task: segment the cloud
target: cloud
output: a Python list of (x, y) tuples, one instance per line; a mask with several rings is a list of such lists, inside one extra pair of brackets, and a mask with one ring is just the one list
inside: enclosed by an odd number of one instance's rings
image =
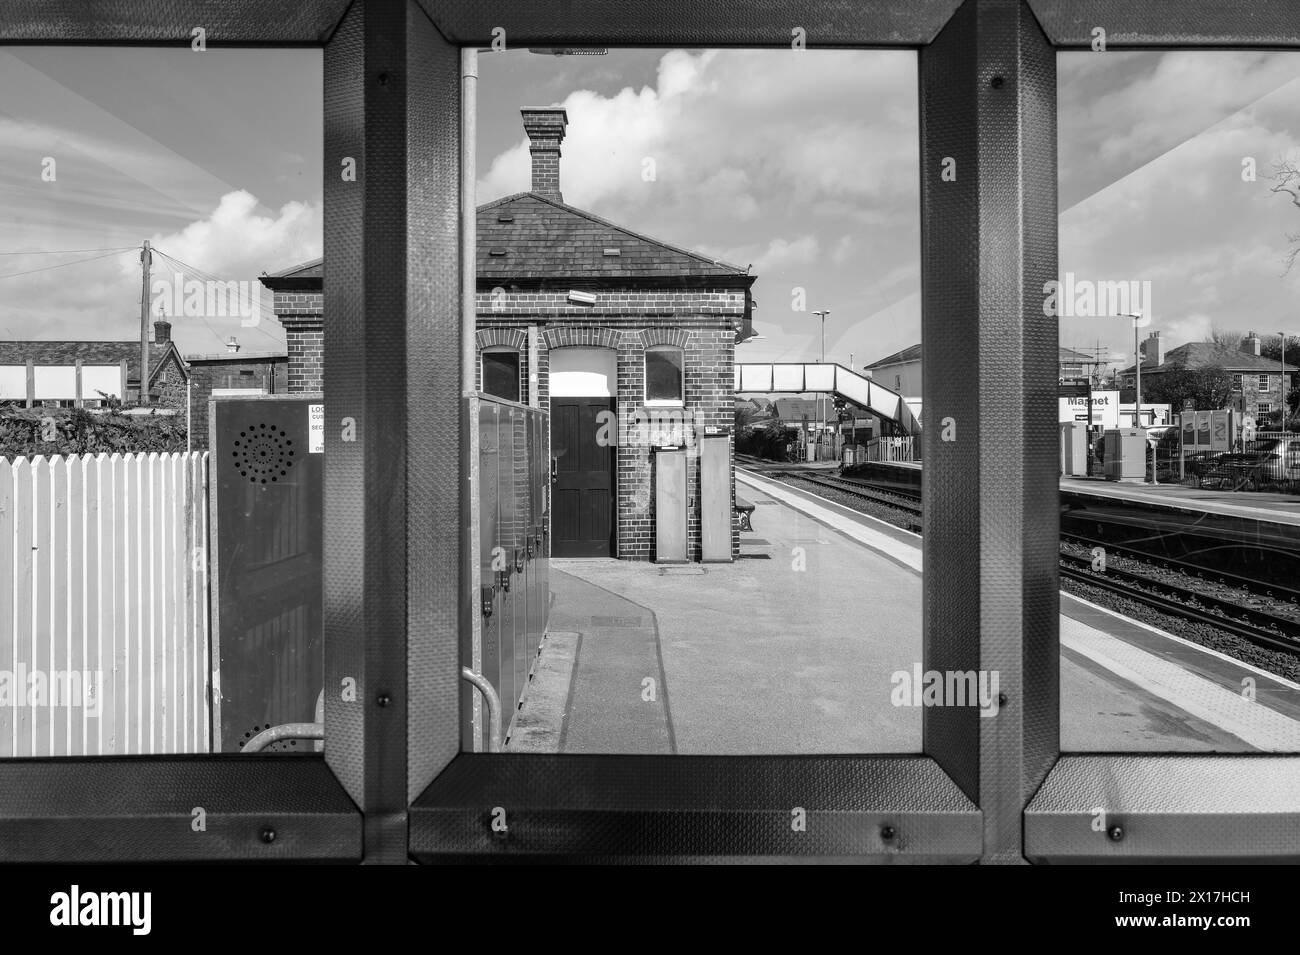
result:
[[(5, 280), (4, 295), (0, 302), (0, 331), (15, 338), (52, 339), (128, 339), (139, 333), (140, 270), (139, 253), (135, 250), (80, 264)], [(263, 271), (272, 272), (321, 255), (323, 232), (321, 203), (290, 202), (268, 215), (249, 192), (237, 191), (224, 195), (210, 214), (174, 232), (151, 236), (151, 245), (192, 267), (225, 280), (255, 281)], [(252, 349), (275, 349), (285, 337), (270, 308), (269, 291), (257, 285), (267, 306), (259, 327), (242, 326), (239, 317), (172, 317), (174, 338), (183, 352), (215, 351), (232, 333)], [(23, 257), (7, 257), (7, 273), (90, 257), (71, 255), (55, 257), (40, 256), (38, 265)], [(173, 273), (161, 256), (154, 256), (153, 278), (167, 278)]]
[[(827, 308), (847, 326), (915, 293), (919, 245), (917, 55), (902, 51), (673, 50), (660, 57), (654, 83), (604, 94), (577, 89), (558, 101), (570, 118), (560, 164), (564, 201), (656, 238), (754, 268), (758, 326), (767, 339), (746, 347), (746, 360), (805, 360), (816, 356), (806, 314), (792, 311), (791, 287), (805, 288), (808, 309)], [(528, 146), (520, 128), (516, 144), (484, 162), (478, 185), (479, 203), (531, 188)], [(828, 357), (834, 331), (827, 323)], [(653, 179), (642, 178), (652, 163)]]

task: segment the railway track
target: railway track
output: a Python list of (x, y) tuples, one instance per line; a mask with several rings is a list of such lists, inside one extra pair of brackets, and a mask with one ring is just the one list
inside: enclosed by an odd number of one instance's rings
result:
[(1181, 587), (1144, 575), (1109, 567), (1103, 572), (1092, 571), (1090, 558), (1062, 553), (1059, 571), (1062, 577), (1102, 589), (1179, 618), (1216, 627), (1267, 649), (1300, 652), (1300, 629), (1294, 621), (1212, 596), (1196, 590)]
[[(1300, 622), (1162, 579), (1110, 566), (1104, 571), (1093, 571), (1091, 558), (1062, 552), (1059, 567), (1060, 577), (1098, 588), (1178, 618), (1218, 628), (1258, 646), (1293, 653), (1300, 652)], [(920, 532), (920, 496), (892, 488), (887, 490), (860, 480), (813, 473), (804, 469), (773, 467), (756, 459), (738, 462), (756, 471), (825, 487), (894, 508), (916, 518), (916, 532)], [(1154, 564), (1152, 556), (1139, 550), (1096, 541), (1073, 533), (1063, 534), (1061, 539), (1090, 547), (1096, 546)], [(1211, 572), (1211, 576), (1249, 592), (1259, 587), (1259, 582), (1229, 574)], [(1300, 591), (1268, 584), (1270, 599), (1300, 601)], [(1158, 562), (1167, 569), (1202, 574), (1205, 568), (1166, 559)]]

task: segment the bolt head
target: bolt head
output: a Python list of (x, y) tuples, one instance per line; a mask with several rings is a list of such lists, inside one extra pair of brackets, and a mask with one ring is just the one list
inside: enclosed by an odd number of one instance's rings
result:
[(270, 844), (274, 842), (276, 838), (276, 833), (274, 829), (269, 827), (267, 827), (261, 830), (260, 837), (261, 841), (266, 844)]

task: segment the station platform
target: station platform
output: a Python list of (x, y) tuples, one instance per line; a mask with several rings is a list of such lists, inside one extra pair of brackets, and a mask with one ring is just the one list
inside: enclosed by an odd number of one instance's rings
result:
[(1214, 489), (1204, 489), (1175, 484), (1154, 485), (1136, 482), (1116, 482), (1093, 478), (1061, 478), (1060, 487), (1073, 494), (1135, 502), (1150, 505), (1257, 520), (1264, 522), (1300, 526), (1300, 496), (1268, 492), (1237, 492)]
[[(1097, 478), (1062, 478), (1060, 482), (1061, 491), (1072, 495), (1130, 502), (1149, 507), (1168, 508), (1300, 527), (1300, 495), (1270, 492), (1239, 492), (1217, 489), (1204, 489), (1179, 484), (1165, 483), (1154, 485), (1136, 481), (1118, 482)], [(884, 477), (895, 472), (905, 476), (900, 483), (917, 483), (917, 473), (923, 466), (918, 462), (871, 462), (869, 467)]]
[[(733, 564), (667, 566), (612, 560), (552, 560), (552, 621), (511, 733), (506, 751), (541, 752), (702, 754), (893, 753), (921, 751), (921, 708), (893, 706), (891, 674), (912, 670), (921, 660), (921, 550), (918, 536), (791, 486), (738, 470), (738, 487), (754, 505), (753, 533), (742, 534), (742, 558)], [(1239, 752), (1300, 750), (1300, 686), (1062, 593), (1061, 640), (1062, 749), (1073, 752)], [(1240, 692), (1246, 678), (1255, 681), (1254, 702)]]

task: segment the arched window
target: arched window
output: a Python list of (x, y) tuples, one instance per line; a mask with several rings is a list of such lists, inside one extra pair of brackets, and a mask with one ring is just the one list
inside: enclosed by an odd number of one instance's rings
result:
[(520, 402), (520, 354), (518, 349), (506, 346), (493, 346), (482, 350), (481, 356), (481, 390), (486, 394), (516, 402)]
[(683, 350), (675, 346), (662, 345), (649, 347), (645, 353), (645, 402), (646, 406), (682, 405), (684, 400)]

